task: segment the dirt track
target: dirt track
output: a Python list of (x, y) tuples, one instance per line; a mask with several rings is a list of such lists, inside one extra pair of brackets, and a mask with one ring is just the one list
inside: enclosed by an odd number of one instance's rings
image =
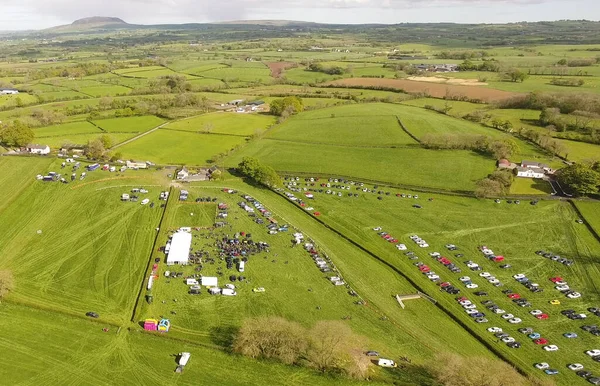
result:
[(452, 97), (450, 98), (463, 97), (474, 100), (480, 100), (486, 102), (493, 102), (513, 97), (521, 94), (488, 88), (459, 85), (441, 84), (429, 82), (423, 82), (401, 79), (360, 78), (349, 78), (325, 83), (331, 85), (346, 87), (372, 87), (393, 88), (402, 90), (408, 93), (423, 93), (437, 98)]

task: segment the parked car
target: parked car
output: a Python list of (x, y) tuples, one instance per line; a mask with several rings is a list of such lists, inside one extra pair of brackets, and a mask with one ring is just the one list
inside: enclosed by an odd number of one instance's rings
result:
[(534, 365), (537, 369), (544, 370), (549, 368), (550, 366), (549, 364), (545, 362), (540, 362), (542, 363), (537, 363)]
[(567, 367), (571, 370), (575, 371), (579, 371), (584, 369), (584, 366), (582, 364), (578, 363), (572, 363), (574, 364), (569, 364)]
[(91, 311), (86, 313), (86, 316), (93, 318), (99, 318), (99, 314), (95, 312), (94, 312)]
[(543, 349), (546, 351), (552, 352), (560, 350), (558, 349), (560, 348), (556, 345), (548, 345), (543, 347)]

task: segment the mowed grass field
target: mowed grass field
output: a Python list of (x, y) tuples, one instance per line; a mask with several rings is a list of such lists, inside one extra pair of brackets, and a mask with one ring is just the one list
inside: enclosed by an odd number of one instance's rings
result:
[(205, 114), (187, 119), (172, 122), (165, 126), (165, 129), (180, 130), (195, 132), (208, 132), (218, 134), (225, 134), (243, 136), (250, 136), (259, 133), (264, 132), (267, 128), (275, 123), (275, 117), (261, 114), (244, 114), (225, 112), (217, 112), (215, 113)]
[[(194, 232), (192, 250), (207, 250), (217, 263), (204, 262), (202, 271), (195, 271), (194, 266), (173, 268), (164, 265), (164, 253), (155, 252), (152, 258), (160, 258), (158, 277), (152, 289), (154, 300), (151, 305), (142, 302), (139, 319), (168, 314), (173, 326), (169, 335), (206, 343), (224, 331), (237, 329), (246, 317), (278, 315), (311, 326), (319, 320), (340, 320), (347, 315), (352, 318), (344, 322), (369, 341), (367, 345), (392, 357), (407, 355), (417, 364), (425, 363), (440, 351), (449, 351), (467, 355), (474, 352), (488, 356), (483, 347), (433, 305), (426, 301), (417, 301), (414, 308), (402, 310), (392, 296), (396, 293), (415, 293), (414, 287), (393, 272), (296, 209), (287, 201), (268, 191), (253, 188), (238, 181), (228, 181), (228, 186), (242, 190), (240, 194), (251, 194), (265, 205), (279, 222), (294, 226), (307, 237), (313, 238), (322, 251), (330, 256), (347, 282), (368, 302), (369, 306), (358, 306), (354, 303), (357, 298), (350, 296), (346, 288), (333, 286), (302, 248), (290, 248), (291, 231), (268, 236), (264, 225), (257, 225), (247, 213), (235, 205), (241, 197), (222, 193), (217, 183), (203, 184), (203, 189), (194, 185), (186, 186), (192, 202), (196, 197), (218, 197), (218, 202), (229, 203), (228, 227), (211, 231)], [(269, 251), (250, 256), (244, 274), (248, 279), (243, 283), (235, 282), (238, 295), (234, 297), (217, 297), (208, 295), (205, 290), (199, 296), (187, 295), (188, 288), (182, 279), (165, 279), (161, 274), (166, 270), (184, 271), (184, 276), (194, 273), (218, 277), (220, 286), (225, 285), (230, 274), (240, 274), (234, 269), (228, 270), (215, 254), (213, 238), (242, 231), (252, 234), (252, 240), (269, 242)], [(196, 205), (169, 201), (158, 245), (162, 245), (167, 241), (166, 233), (182, 226), (190, 226), (190, 220), (180, 216), (181, 207), (186, 212)], [(410, 365), (408, 370), (393, 373), (398, 379), (407, 382), (416, 371)], [(253, 293), (252, 288), (260, 286), (267, 290), (263, 293)], [(217, 276), (218, 266), (225, 274)], [(445, 324), (443, 330), (438, 329), (440, 324)]]
[(121, 133), (127, 133), (131, 132), (135, 133), (147, 131), (164, 123), (164, 120), (155, 116), (141, 116), (137, 117), (129, 117), (106, 119), (94, 121), (95, 125), (108, 132)]
[[(559, 314), (562, 309), (574, 309), (581, 312), (600, 303), (598, 261), (600, 246), (585, 226), (575, 223), (576, 215), (567, 202), (541, 202), (535, 206), (524, 203), (518, 205), (466, 198), (421, 194), (418, 200), (392, 196), (381, 201), (371, 194), (353, 198), (317, 194), (311, 205), (321, 212), (320, 219), (405, 273), (485, 340), (496, 347), (527, 372), (540, 374), (533, 368), (534, 363), (545, 361), (562, 373), (557, 378), (558, 384), (577, 384), (582, 381), (566, 368), (567, 364), (577, 362), (593, 370), (596, 364), (583, 353), (598, 343), (592, 335), (581, 330), (581, 325), (597, 323), (596, 316), (590, 314), (587, 321), (571, 321)], [(449, 281), (456, 286), (487, 315), (490, 323), (478, 324), (473, 322), (451, 295), (441, 293), (436, 285), (428, 281), (414, 265), (415, 261), (425, 263), (445, 281)], [(548, 353), (516, 330), (521, 327), (532, 327), (551, 343), (559, 346), (559, 353)], [(420, 258), (413, 261), (380, 237), (371, 229), (380, 226), (403, 243)], [(505, 310), (524, 320), (521, 324), (512, 325), (486, 309), (480, 302), (489, 298)], [(572, 288), (583, 293), (582, 299), (571, 300), (559, 293), (547, 278), (561, 275)], [(509, 349), (484, 329), (492, 326), (501, 327), (523, 345), (519, 350)], [(467, 268), (464, 263), (468, 260), (475, 261), (502, 282), (503, 286), (496, 288)], [(504, 269), (484, 258), (477, 248), (484, 244), (499, 254), (504, 255), (513, 268)], [(511, 277), (518, 273), (524, 273), (543, 288), (544, 292), (537, 294), (531, 293)], [(448, 257), (462, 269), (462, 273), (454, 274), (427, 254), (435, 250)], [(568, 267), (534, 254), (539, 248), (575, 260), (575, 265)], [(500, 291), (510, 289), (532, 302), (532, 308), (520, 308)], [(414, 233), (422, 237), (429, 242), (430, 248), (418, 248), (408, 237)], [(470, 290), (461, 285), (458, 277), (468, 275), (479, 288)], [(541, 322), (528, 313), (531, 309), (541, 309), (551, 317)], [(443, 246), (449, 242), (459, 247), (457, 252), (449, 252)], [(573, 331), (580, 336), (576, 339), (566, 339), (561, 334)], [(473, 291), (488, 291), (489, 297), (474, 297)], [(548, 303), (557, 298), (562, 304), (554, 307)], [(413, 203), (422, 204), (422, 209), (412, 208)], [(453, 255), (458, 252), (465, 254), (460, 258)]]
[(245, 143), (246, 138), (237, 136), (213, 134), (202, 134), (164, 129), (159, 129), (119, 148), (126, 158), (130, 158), (148, 160), (160, 164), (176, 164), (203, 165), (209, 162), (215, 156), (221, 153), (227, 152), (236, 147)]
[[(16, 285), (8, 300), (12, 301), (81, 315), (92, 309), (114, 322), (122, 322), (129, 317), (139, 286), (140, 275), (144, 270), (160, 214), (159, 209), (132, 203), (121, 203), (120, 195), (130, 190), (131, 186), (147, 183), (147, 179), (139, 178), (143, 173), (129, 172), (120, 178), (106, 172), (94, 171), (83, 181), (78, 180), (69, 184), (36, 182), (35, 176), (52, 170), (60, 172), (60, 161), (48, 166), (34, 164), (17, 177), (25, 181), (35, 181), (13, 198), (10, 206), (4, 208), (0, 217), (0, 230), (3, 236), (0, 242), (0, 269), (12, 271)], [(10, 173), (9, 165), (2, 164), (1, 174)], [(149, 188), (156, 196), (159, 192)]]
[[(0, 351), (3, 355), (3, 364), (0, 368), (0, 376), (10, 384), (43, 384), (48, 385), (83, 384), (87, 385), (108, 384), (131, 385), (149, 384), (174, 385), (220, 384), (224, 382), (231, 385), (261, 384), (267, 378), (272, 385), (357, 385), (361, 383), (345, 379), (325, 377), (312, 370), (253, 360), (239, 356), (230, 355), (213, 346), (204, 346), (177, 341), (125, 329), (119, 330), (113, 326), (54, 313), (4, 303), (0, 309)], [(183, 351), (191, 352), (191, 359), (182, 374), (175, 374), (176, 355)], [(108, 326), (109, 332), (101, 331)], [(377, 385), (382, 383), (370, 382)]]
[(546, 181), (540, 179), (520, 178), (515, 178), (510, 188), (510, 193), (514, 195), (547, 195), (552, 193), (552, 189), (550, 183)]
[(589, 225), (600, 235), (600, 203), (596, 202), (574, 201), (578, 209), (582, 214)]

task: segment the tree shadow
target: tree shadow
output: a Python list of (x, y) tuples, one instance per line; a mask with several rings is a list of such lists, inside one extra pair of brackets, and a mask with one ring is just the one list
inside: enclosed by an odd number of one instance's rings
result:
[(399, 363), (397, 368), (382, 368), (384, 375), (384, 377), (391, 381), (394, 385), (410, 386), (419, 385), (425, 386), (434, 385), (438, 385), (434, 377), (425, 366), (421, 365), (405, 364), (407, 363)]
[(233, 343), (237, 334), (238, 334), (239, 328), (234, 326), (219, 326), (211, 329), (209, 333), (210, 334), (210, 338), (213, 343), (226, 349), (229, 351), (232, 349)]

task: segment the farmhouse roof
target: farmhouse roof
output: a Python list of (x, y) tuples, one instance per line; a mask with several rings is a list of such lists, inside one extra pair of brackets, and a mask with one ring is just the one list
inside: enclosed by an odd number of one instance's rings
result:
[(26, 146), (28, 149), (32, 149), (43, 150), (45, 149), (49, 146), (45, 145), (33, 144), (29, 144)]
[(536, 168), (549, 168), (549, 166), (545, 164), (537, 162), (524, 160), (521, 162), (521, 166), (523, 167)]
[(506, 159), (501, 159), (497, 162), (500, 164), (506, 165), (510, 165), (510, 161)]

